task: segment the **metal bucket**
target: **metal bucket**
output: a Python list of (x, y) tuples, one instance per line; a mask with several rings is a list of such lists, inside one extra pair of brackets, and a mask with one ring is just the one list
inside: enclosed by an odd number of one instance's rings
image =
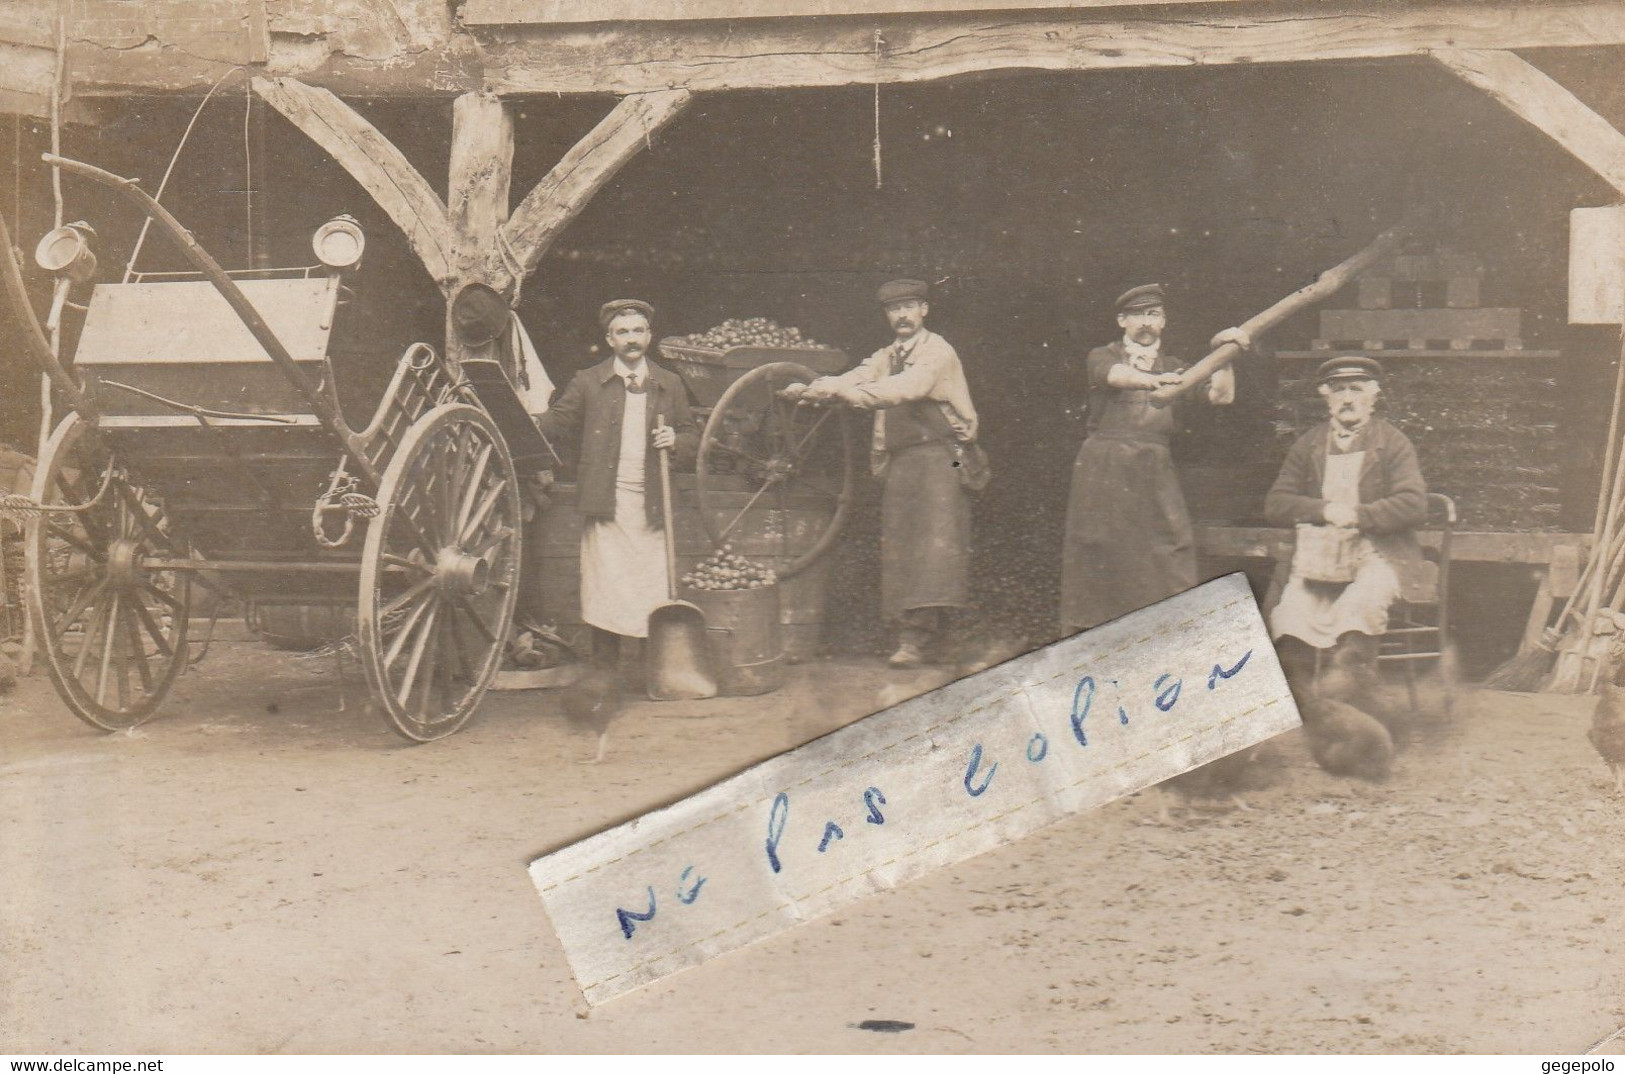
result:
[(776, 691), (785, 683), (786, 662), (780, 629), (778, 586), (765, 586), (760, 588), (725, 591), (684, 589), (683, 598), (699, 607), (703, 613), (714, 659), (720, 694), (727, 696), (752, 696)]
[[(549, 493), (551, 505), (526, 527), (524, 553), (526, 560), (519, 608), (542, 622), (556, 624), (572, 643), (586, 635), (580, 619), (579, 573), (581, 518), (576, 508), (576, 488), (572, 483), (555, 486)], [(780, 633), (788, 660), (797, 663), (817, 658), (825, 612), (825, 589), (833, 555), (826, 555), (795, 577), (781, 580), (778, 587)], [(828, 522), (827, 500), (811, 497), (793, 497), (785, 514), (773, 509), (754, 512), (731, 540), (737, 555), (779, 569), (789, 560), (779, 554), (782, 548), (781, 531), (786, 524), (798, 542)], [(674, 474), (678, 572), (689, 571), (713, 551), (694, 503), (693, 474)], [(742, 489), (730, 494), (742, 507), (750, 494)]]

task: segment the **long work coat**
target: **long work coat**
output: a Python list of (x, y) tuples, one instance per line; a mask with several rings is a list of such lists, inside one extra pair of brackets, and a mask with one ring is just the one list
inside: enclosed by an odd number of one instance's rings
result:
[[(614, 518), (616, 503), (616, 478), (627, 389), (624, 381), (616, 374), (612, 358), (577, 373), (547, 412), (537, 417), (538, 425), (559, 452), (574, 463), (578, 486), (578, 503), (581, 514), (588, 519)], [(678, 469), (691, 468), (698, 450), (699, 430), (688, 402), (686, 389), (677, 375), (645, 359), (648, 372), (646, 426), (651, 433), (660, 417), (677, 433), (671, 464)], [(648, 523), (655, 528), (663, 527), (659, 483), (651, 479), (645, 501)], [(647, 445), (645, 473), (652, 477), (658, 473), (657, 451)]]
[[(1089, 395), (1088, 434), (1075, 460), (1070, 489), (1062, 562), (1061, 625), (1065, 634), (1077, 633), (1193, 587), (1197, 580), (1193, 530), (1168, 445), (1178, 426), (1176, 406), (1152, 404), (1149, 391), (1114, 389), (1106, 381), (1112, 367), (1130, 361), (1120, 340), (1091, 351), (1086, 360)], [(1176, 372), (1184, 366), (1160, 353), (1151, 373)]]

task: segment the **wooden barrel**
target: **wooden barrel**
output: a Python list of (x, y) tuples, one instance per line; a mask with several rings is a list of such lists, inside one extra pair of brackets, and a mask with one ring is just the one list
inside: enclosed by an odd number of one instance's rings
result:
[(681, 594), (682, 599), (692, 602), (703, 612), (716, 668), (720, 693), (725, 696), (752, 696), (776, 691), (785, 683), (786, 661), (780, 630), (780, 613), (777, 586), (765, 586), (754, 589), (716, 591), (685, 589)]
[[(581, 632), (579, 555), (581, 523), (574, 484), (560, 484), (548, 492), (552, 504), (526, 525), (520, 610), (544, 622), (556, 624), (574, 642)], [(778, 570), (794, 558), (794, 550), (807, 548), (828, 523), (832, 502), (819, 496), (789, 496), (784, 511), (756, 506), (730, 538), (735, 553)], [(831, 557), (825, 556), (795, 577), (783, 580), (778, 586), (779, 626), (787, 660), (798, 663), (818, 655), (825, 603), (825, 586)], [(712, 553), (711, 543), (699, 516), (693, 474), (674, 474), (675, 536), (679, 572), (687, 572)], [(743, 479), (734, 479), (740, 488), (721, 492), (720, 501), (737, 512), (751, 495)]]

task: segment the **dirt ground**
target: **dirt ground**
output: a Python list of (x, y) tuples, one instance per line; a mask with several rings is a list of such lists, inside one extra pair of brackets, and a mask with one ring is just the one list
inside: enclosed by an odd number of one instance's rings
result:
[[(888, 682), (905, 694), (927, 682), (859, 661), (798, 667), (787, 690), (768, 699), (634, 705), (615, 726), (605, 765), (580, 766), (592, 743), (567, 729), (548, 693), (492, 694), (464, 732), (428, 747), (402, 745), (366, 707), (354, 669), (342, 712), (331, 662), (273, 652), (232, 633), (181, 683), (160, 717), (132, 734), (100, 736), (75, 721), (39, 676), (0, 701), (0, 1051), (27, 1053), (557, 1051), (1578, 1052), (1625, 1024), (1625, 807), (1585, 739), (1590, 699), (1491, 694), (1467, 697), (1454, 721), (1426, 723), (1384, 786), (1331, 778), (1313, 765), (1298, 731), (1275, 739), (1244, 810), (1147, 791), (587, 1012), (524, 868), (537, 855), (705, 785), (870, 711)], [(895, 1035), (857, 1029), (867, 1018), (915, 1023)], [(812, 678), (843, 689), (809, 703)]]

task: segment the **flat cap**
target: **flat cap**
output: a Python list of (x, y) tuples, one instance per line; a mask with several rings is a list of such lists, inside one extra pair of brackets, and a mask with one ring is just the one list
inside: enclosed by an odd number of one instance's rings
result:
[(1115, 304), (1117, 309), (1121, 312), (1144, 309), (1165, 304), (1166, 293), (1163, 284), (1154, 283), (1133, 287), (1118, 297)]
[(899, 279), (887, 282), (879, 287), (876, 294), (877, 300), (882, 305), (909, 300), (926, 300), (930, 288), (925, 281), (910, 279)]
[(1318, 383), (1327, 383), (1334, 380), (1363, 379), (1380, 380), (1383, 373), (1382, 365), (1373, 358), (1362, 356), (1346, 356), (1332, 359), (1322, 363), (1317, 372)]
[(648, 320), (652, 322), (654, 318), (654, 308), (649, 304), (640, 300), (632, 299), (616, 299), (602, 305), (599, 312), (600, 327), (606, 330), (613, 319), (619, 314), (628, 310), (640, 313)]

